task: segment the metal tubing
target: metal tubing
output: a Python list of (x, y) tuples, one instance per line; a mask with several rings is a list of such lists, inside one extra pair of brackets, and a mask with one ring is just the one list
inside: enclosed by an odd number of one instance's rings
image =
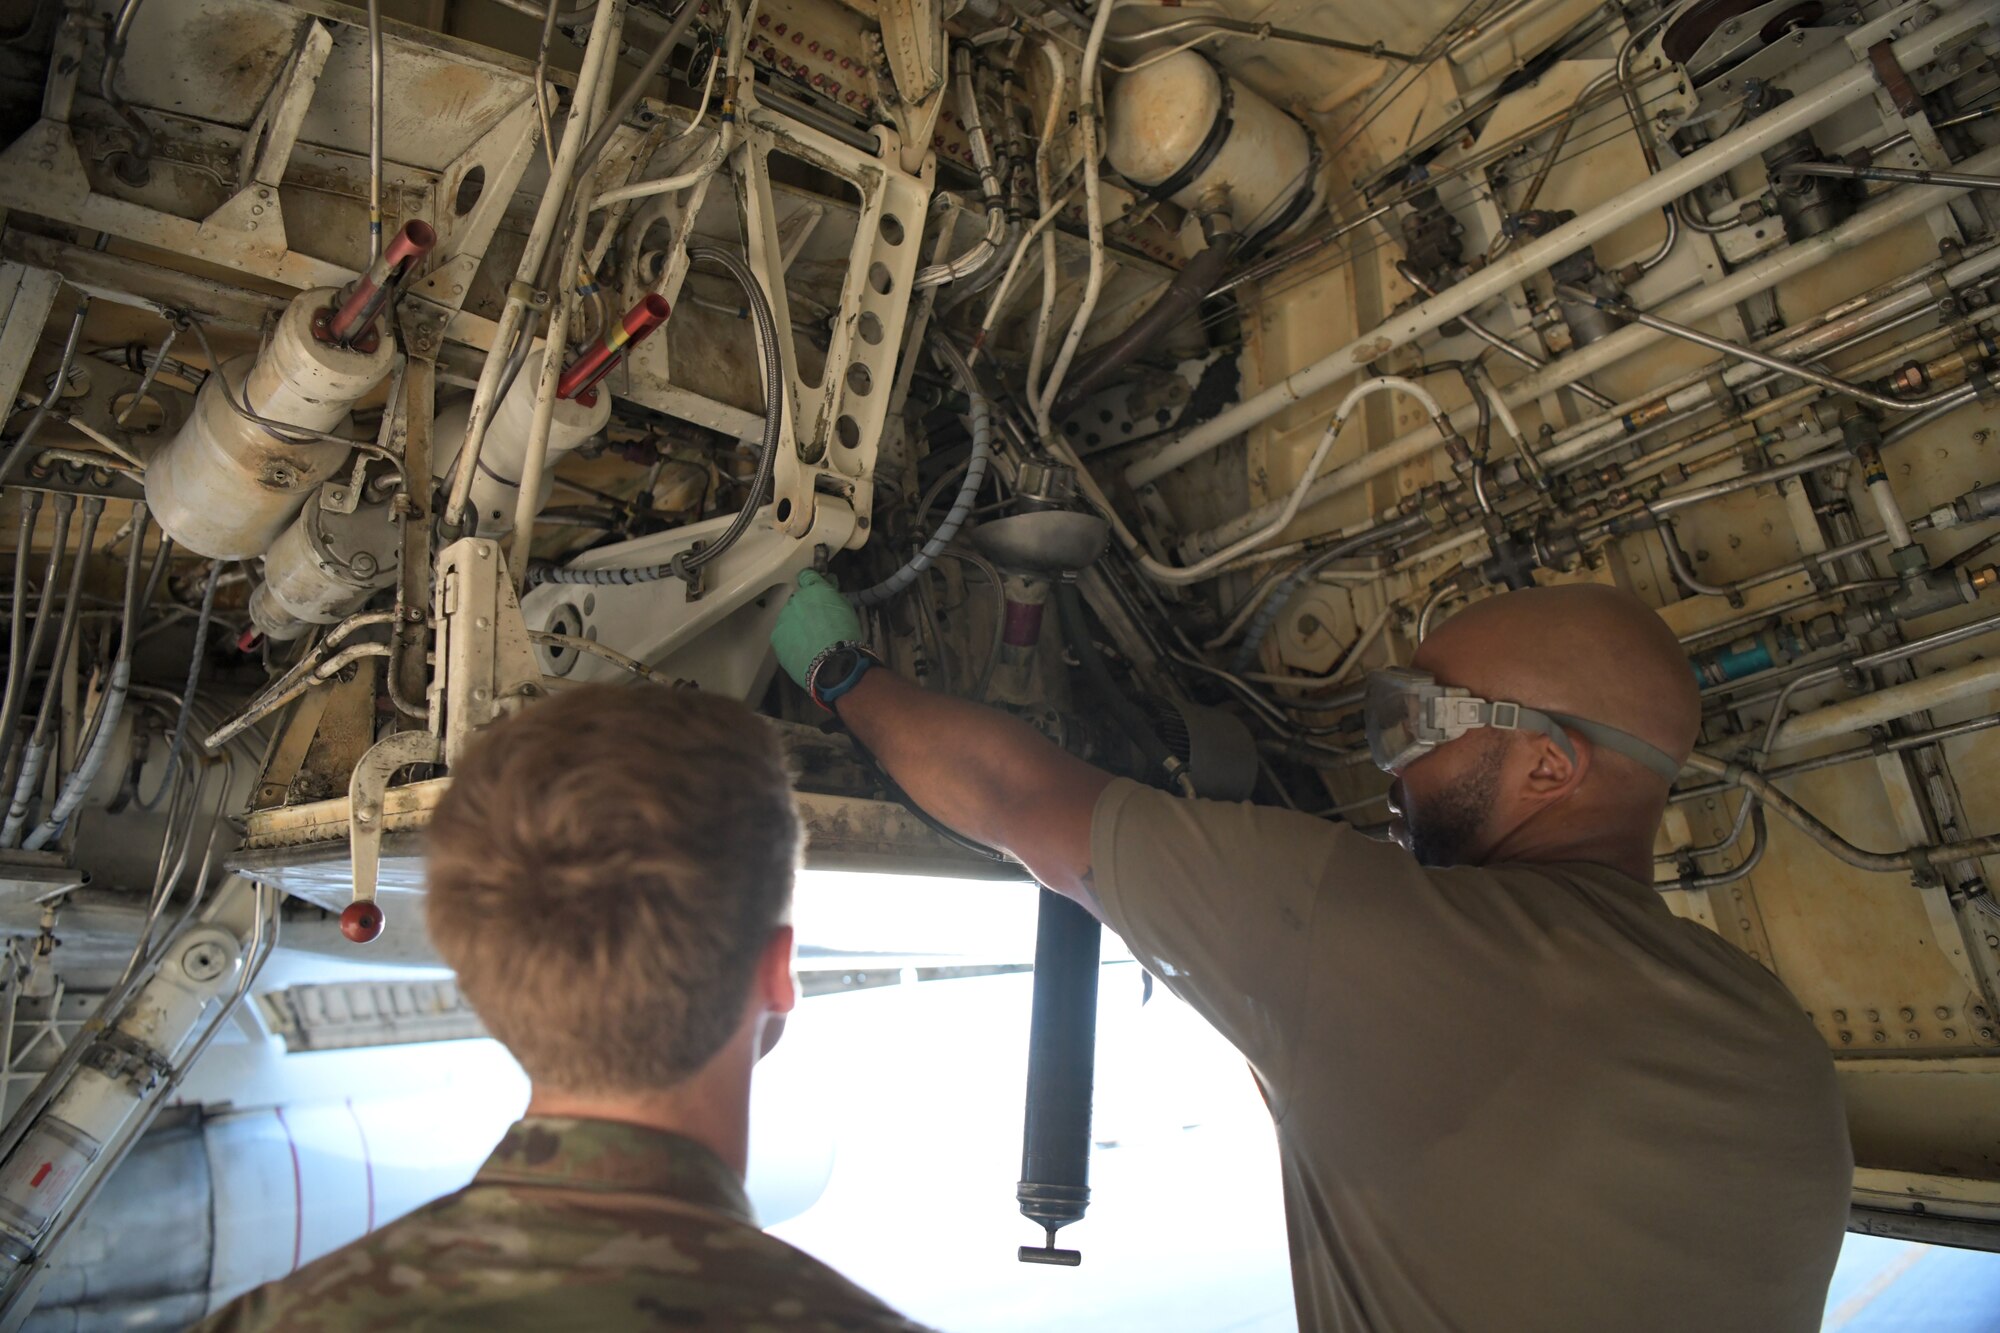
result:
[[(1883, 755), (1901, 752), (1974, 734), (2000, 726), (2000, 714), (1993, 714), (1948, 725), (1933, 727), (1905, 736), (1876, 741), (1823, 755), (1761, 770), (1766, 777), (1774, 781)], [(1718, 794), (1731, 789), (1729, 783), (1713, 783), (1703, 786), (1673, 793), (1672, 800), (1678, 803)]]
[[(1699, 286), (1661, 305), (1658, 313), (1682, 321), (1701, 320), (1782, 283), (1965, 194), (1961, 187), (1913, 187), (1896, 191), (1827, 232), (1752, 263), (1717, 282)], [(1511, 407), (1527, 406), (1545, 394), (1635, 354), (1666, 336), (1655, 330), (1629, 325), (1503, 388), (1503, 400)], [(1709, 401), (1713, 391), (1704, 373), (1662, 400), (1657, 392), (1619, 404), (1612, 412), (1559, 431), (1554, 445), (1541, 453), (1542, 464), (1554, 470), (1634, 430), (1634, 415), (1661, 401), (1674, 410)], [(1438, 445), (1427, 431), (1413, 431), (1332, 471), (1316, 483), (1306, 500), (1309, 506), (1430, 454)], [(1275, 507), (1265, 505), (1191, 538), (1193, 550), (1215, 549), (1264, 522)], [(2000, 247), (1987, 249), (1946, 271), (1948, 280), (1956, 283), (2000, 269)], [(1885, 316), (1935, 302), (1935, 297), (1920, 282), (1876, 313)], [(1967, 161), (2000, 170), (2000, 146)], [(1795, 344), (1786, 348), (1797, 356), (1815, 349)], [(1743, 368), (1742, 375), (1761, 373)]]
[(142, 0), (124, 0), (107, 37), (105, 55), (99, 82), (99, 95), (131, 131), (134, 140), (131, 155), (133, 165), (128, 168), (114, 168), (130, 184), (144, 183), (146, 168), (154, 153), (155, 141), (151, 130), (117, 91), (116, 82), (131, 28)]
[[(1747, 877), (1764, 858), (1769, 842), (1765, 809), (1747, 797), (1743, 807), (1750, 810), (1753, 833), (1752, 851), (1733, 869), (1712, 874), (1685, 878), (1676, 882), (1656, 885), (1660, 888), (1696, 891), (1720, 887)], [(1733, 845), (1737, 838), (1731, 837), (1724, 846)]]
[(1774, 738), (1782, 725), (1789, 699), (1801, 689), (1825, 684), (1849, 673), (1855, 674), (1916, 656), (1924, 652), (1951, 646), (2000, 629), (2000, 615), (1994, 615), (1856, 658), (1849, 659), (1794, 678), (1777, 696), (1756, 753), (1760, 759), (1769, 752)]
[[(1467, 314), (1459, 317), (1459, 322), (1478, 339), (1531, 370), (1539, 370), (1548, 365), (1547, 361), (1514, 345)], [(1398, 274), (1426, 297), (1436, 297), (1438, 292), (1404, 259), (1395, 265)], [(1610, 408), (1613, 404), (1611, 399), (1582, 384), (1568, 386), (1579, 396), (1602, 408)]]
[(1919, 712), (2000, 689), (2000, 660), (1988, 659), (1928, 675), (1784, 720), (1768, 747), (1773, 752), (1810, 744), (1847, 732), (1860, 731)]
[(141, 381), (127, 406), (115, 416), (113, 424), (123, 429), (130, 415), (147, 396), (163, 366), (167, 363), (168, 356), (184, 324), (182, 320), (176, 319), (169, 327), (158, 350), (150, 364), (146, 365)]
[(1778, 176), (1812, 176), (1887, 182), (1958, 186), (1973, 190), (2000, 190), (2000, 177), (1959, 171), (1860, 166), (1847, 163), (1825, 162), (1802, 162), (1779, 167)]
[[(21, 506), (10, 598), (8, 652), (6, 663), (4, 690), (0, 690), (0, 774), (5, 771), (19, 695), (27, 672), (23, 635), (26, 630), (27, 575), (33, 536), (42, 503), (41, 491), (28, 491)], [(52, 559), (60, 551), (62, 544), (59, 540), (52, 548)], [(43, 585), (45, 602), (49, 579), (45, 577)]]
[[(1460, 316), (1612, 232), (1847, 107), (1872, 96), (1879, 86), (1871, 63), (1860, 58), (1847, 69), (1539, 239), (1518, 248), (1465, 281), (1366, 332), (1333, 353), (1297, 371), (1174, 440), (1158, 454), (1129, 466), (1125, 479), (1134, 487), (1149, 484), (1303, 399), (1333, 385), (1359, 367)], [(1992, 18), (1988, 6), (1975, 4), (1950, 12), (1893, 44), (1890, 51), (1905, 70), (1927, 64), (1945, 45), (1986, 24)]]
[(1852, 456), (1844, 450), (1828, 450), (1767, 469), (1665, 496), (1646, 506), (1647, 511), (1657, 518), (1712, 499), (1766, 483), (1780, 481), (1825, 467), (1853, 463)]
[(1922, 845), (1891, 853), (1866, 850), (1847, 841), (1762, 774), (1739, 763), (1722, 761), (1697, 751), (1689, 757), (1686, 766), (1738, 784), (1785, 817), (1832, 855), (1852, 866), (1877, 873), (1926, 872), (1933, 865), (2000, 854), (2000, 835), (1949, 843)]
[[(26, 689), (40, 655), (49, 626), (50, 612), (55, 599), (55, 585), (60, 575), (76, 500), (71, 494), (59, 493), (55, 499), (55, 520), (35, 616), (25, 653), (19, 654), (18, 669), (11, 648), (14, 640), (10, 641), (10, 655), (4, 713), (0, 713), (0, 795), (7, 790), (3, 777), (12, 772), (10, 765), (13, 738), (18, 725), (20, 696)], [(26, 585), (17, 577), (13, 592), (16, 616), (20, 611)]]
[(565, 203), (583, 148), (600, 81), (609, 77), (611, 62), (618, 48), (618, 17), (622, 12), (618, 0), (597, 0), (591, 31), (557, 157), (540, 200), (485, 362), (475, 389), (466, 435), (455, 463), (443, 515), (447, 526), (462, 523), (485, 432), (505, 386), (502, 382), (518, 339), (532, 341), (532, 333), (523, 329), (543, 256), (551, 247), (558, 222), (566, 215)]
[(0, 831), (0, 847), (11, 847), (18, 841), (48, 753), (53, 744), (49, 733), (62, 691), (59, 677), (72, 651), (83, 598), (84, 582), (90, 561), (97, 526), (105, 505), (103, 498), (93, 495), (83, 498), (77, 555), (71, 569), (69, 586), (50, 666), (49, 675), (37, 713), (34, 728), (27, 734), (19, 771)]
[(88, 296), (83, 296), (73, 317), (55, 373), (50, 385), (42, 394), (35, 410), (0, 464), (0, 485), (4, 485), (51, 412), (53, 404), (62, 395), (79, 343), (90, 303)]
[(366, 0), (370, 91), (369, 164), (370, 175), (369, 212), (369, 236), (371, 267), (380, 261), (382, 253), (383, 112), (384, 108), (384, 63), (380, 0)]
[(1382, 43), (1364, 44), (1265, 23), (1214, 15), (1179, 20), (1157, 27), (1120, 35), (1113, 39), (1121, 42), (1156, 39), (1195, 27), (1241, 36), (1254, 36), (1258, 39), (1303, 44), (1407, 64), (1415, 61), (1417, 56), (1387, 48)]
[(915, 275), (914, 288), (921, 290), (966, 278), (983, 270), (998, 257), (1007, 228), (1005, 200), (988, 135), (978, 104), (969, 49), (961, 44), (953, 55), (954, 88), (961, 108), (961, 117), (980, 180), (988, 227), (977, 243), (956, 258), (924, 267)]
[(1956, 386), (1915, 399), (1899, 399), (1764, 352), (1749, 348), (1637, 309), (1625, 303), (1597, 297), (1593, 293), (1570, 284), (1558, 284), (1557, 293), (1570, 301), (1589, 305), (1614, 317), (1647, 327), (1694, 344), (1814, 384), (1833, 393), (1891, 411), (1913, 411), (1937, 405), (1956, 390)]

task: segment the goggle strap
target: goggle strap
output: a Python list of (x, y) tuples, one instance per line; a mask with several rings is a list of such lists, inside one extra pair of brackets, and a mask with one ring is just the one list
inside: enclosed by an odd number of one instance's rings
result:
[[(1627, 731), (1564, 713), (1543, 712), (1508, 701), (1487, 702), (1460, 695), (1440, 702), (1454, 705), (1462, 717), (1469, 712), (1479, 719), (1473, 725), (1502, 730), (1526, 730), (1548, 735), (1573, 762), (1576, 756), (1573, 746), (1564, 732), (1564, 728), (1576, 731), (1594, 744), (1634, 760), (1671, 783), (1678, 775), (1682, 766), (1661, 750)], [(1442, 728), (1449, 740), (1471, 728), (1459, 726)]]
[(1621, 729), (1564, 714), (1555, 713), (1548, 716), (1582, 735), (1593, 743), (1638, 762), (1670, 783), (1676, 779), (1683, 766), (1666, 753), (1645, 740)]

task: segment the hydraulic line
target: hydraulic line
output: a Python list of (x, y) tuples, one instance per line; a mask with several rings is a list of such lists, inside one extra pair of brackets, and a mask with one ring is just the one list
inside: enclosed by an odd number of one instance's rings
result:
[(714, 542), (697, 551), (683, 552), (670, 561), (650, 566), (581, 569), (537, 566), (530, 577), (533, 584), (627, 585), (673, 578), (688, 578), (732, 548), (752, 523), (771, 483), (781, 442), (785, 398), (775, 318), (759, 280), (746, 262), (729, 250), (693, 245), (687, 251), (689, 263), (711, 262), (727, 271), (742, 288), (751, 313), (760, 356), (765, 401), (764, 428), (757, 467), (750, 490), (730, 527)]
[[(1541, 238), (1511, 250), (1505, 257), (1429, 300), (1396, 315), (1171, 441), (1164, 449), (1126, 469), (1127, 482), (1136, 487), (1150, 483), (1313, 394), (1338, 382), (1360, 367), (1446, 323), (1637, 218), (1849, 106), (1874, 95), (1879, 88), (1871, 62), (1859, 58), (1842, 71)], [(1926, 64), (1947, 46), (1988, 22), (1988, 13), (1978, 5), (1944, 13), (1928, 25), (1892, 43), (1889, 50), (1906, 70)]]
[(5, 485), (49, 415), (56, 399), (61, 397), (69, 376), (90, 304), (89, 297), (83, 296), (73, 317), (50, 387), (43, 392), (33, 414), (0, 463), (0, 485)]
[(1105, 267), (1105, 243), (1099, 162), (1102, 108), (1097, 89), (1098, 63), (1115, 0), (1099, 0), (1081, 62), (1078, 87), (1083, 156), (1081, 168), (1085, 188), (1089, 262), (1083, 294), (1050, 374), (1039, 389), (1030, 384), (1038, 436), (1046, 443), (1055, 434), (1050, 416), (1101, 294)]
[(119, 645), (96, 714), (82, 734), (88, 738), (85, 751), (67, 778), (43, 821), (23, 842), (24, 850), (37, 851), (58, 837), (82, 802), (109, 755), (130, 687), (132, 653), (142, 609), (139, 599), (146, 519), (144, 502), (134, 504), (121, 616)]
[(1427, 525), (1422, 515), (1410, 515), (1386, 525), (1374, 527), (1343, 542), (1336, 543), (1301, 563), (1287, 578), (1272, 589), (1257, 616), (1252, 620), (1232, 661), (1232, 669), (1241, 672), (1254, 662), (1262, 642), (1295, 591), (1327, 565), (1387, 537), (1398, 536)]
[[(587, 190), (596, 161), (685, 34), (702, 6), (699, 0), (683, 0), (679, 10), (640, 68), (611, 102), (579, 156), (571, 178), (574, 190)], [(545, 261), (543, 287), (555, 279)], [(547, 252), (552, 256), (557, 253), (557, 247), (551, 246)], [(604, 78), (610, 78), (611, 70), (607, 67)]]
[(990, 266), (998, 256), (1007, 226), (1005, 199), (996, 168), (993, 150), (980, 112), (972, 74), (971, 54), (968, 48), (960, 44), (953, 54), (954, 89), (962, 109), (961, 116), (980, 181), (988, 227), (978, 242), (956, 258), (918, 270), (913, 285), (919, 290), (967, 278)]
[(2000, 177), (1947, 170), (1877, 167), (1834, 162), (1801, 162), (1782, 166), (1776, 171), (1778, 176), (1810, 176), (1961, 187), (1974, 190), (2000, 190)]
[(511, 377), (517, 373), (533, 338), (527, 312), (547, 253), (554, 247), (556, 227), (571, 214), (566, 204), (589, 129), (590, 111), (597, 105), (601, 81), (610, 77), (623, 10), (616, 0), (597, 0), (594, 18), (562, 140), (495, 329), (493, 341), (476, 385), (465, 438), (453, 470), (442, 516), (446, 526), (462, 523), (486, 430)]
[[(24, 652), (23, 636), (27, 628), (26, 609), (29, 584), (27, 578), (33, 537), (43, 499), (39, 489), (26, 492), (21, 506), (9, 605), (9, 631), (4, 690), (0, 692), (0, 775), (6, 772), (20, 690), (24, 688), (32, 659), (39, 651), (38, 645)], [(54, 574), (53, 561), (59, 558), (64, 545), (60, 532), (51, 549), (52, 567), (44, 577), (41, 604), (46, 607), (48, 592)], [(63, 496), (71, 505), (74, 497)]]
[(1995, 615), (1858, 657), (1848, 659), (1793, 678), (1779, 693), (1764, 727), (1764, 733), (1755, 752), (1759, 765), (1770, 752), (1776, 736), (1786, 718), (1786, 710), (1790, 700), (1800, 689), (1816, 687), (1841, 678), (1848, 673), (1859, 673), (1988, 634), (2000, 628), (2000, 615)]
[(1368, 56), (1375, 59), (1405, 64), (1413, 63), (1417, 56), (1388, 48), (1381, 43), (1364, 44), (1295, 29), (1277, 27), (1267, 23), (1212, 15), (1179, 20), (1156, 27), (1123, 34), (1113, 39), (1121, 42), (1153, 40), (1192, 28), (1202, 28), (1214, 33), (1255, 37), (1260, 40), (1295, 43)]
[(1956, 388), (1936, 391), (1921, 398), (1900, 399), (1810, 368), (1641, 311), (1623, 301), (1604, 298), (1571, 284), (1559, 284), (1556, 291), (1567, 300), (1589, 305), (1615, 317), (1805, 381), (1830, 391), (1889, 411), (1913, 411), (1937, 405), (1957, 392)]
[[(1910, 221), (1964, 193), (1953, 187), (1911, 187), (1893, 192), (1827, 232), (1746, 265), (1717, 282), (1695, 287), (1661, 306), (1675, 320), (1702, 320)], [(1772, 344), (1796, 356), (1817, 355), (1827, 350), (1821, 340), (1834, 341), (1859, 328), (1936, 304), (1924, 280), (1940, 272), (1954, 287), (2000, 270), (2000, 246), (1988, 245), (1951, 264), (1934, 263), (1835, 306), (1831, 322), (1820, 316), (1777, 336)], [(1558, 431), (1553, 445), (1539, 451), (1541, 464), (1557, 472), (1574, 465), (1581, 457), (1652, 422), (1661, 411), (1708, 403), (1713, 396), (1712, 371), (1706, 368), (1684, 377), (1677, 387), (1626, 400), (1609, 412)], [(1630, 357), (1665, 335), (1634, 325), (1622, 329), (1504, 387), (1504, 398), (1518, 408), (1593, 371)], [(1306, 501), (1311, 505), (1432, 453), (1438, 443), (1428, 430), (1411, 431), (1336, 468), (1316, 482)], [(1189, 538), (1193, 550), (1213, 550), (1268, 520), (1274, 501)], [(2000, 169), (2000, 147), (1969, 161)], [(1731, 370), (1725, 370), (1724, 384), (1741, 387)]]
[(876, 607), (897, 597), (929, 567), (955, 537), (971, 511), (977, 496), (984, 483), (993, 450), (995, 432), (991, 407), (964, 359), (942, 334), (934, 334), (931, 342), (968, 397), (971, 432), (971, 456), (952, 507), (937, 528), (906, 563), (882, 581), (852, 595), (851, 600), (860, 608)]
[(1813, 454), (1767, 469), (1663, 496), (1644, 507), (1654, 518), (1660, 518), (1684, 508), (1766, 483), (1780, 481), (1826, 467), (1853, 463), (1852, 455), (1842, 448)]
[[(1917, 748), (1982, 732), (2000, 725), (2000, 713), (1946, 725), (1931, 727), (1908, 735), (1879, 740), (1807, 759), (1760, 770), (1766, 778), (1772, 781)], [(1718, 782), (1700, 787), (1675, 791), (1672, 798), (1675, 804), (1716, 795), (1731, 790), (1730, 783)]]
[[(57, 587), (77, 498), (67, 493), (58, 493), (55, 498), (55, 515), (48, 556), (26, 652), (22, 654), (17, 668), (11, 653), (4, 715), (0, 717), (0, 800), (10, 788), (7, 783), (13, 773), (13, 740), (20, 717), (20, 697), (26, 690), (40, 656), (57, 602)], [(25, 585), (17, 580), (13, 592), (17, 608), (25, 595)]]
[[(1459, 321), (1467, 331), (1496, 350), (1532, 370), (1542, 370), (1549, 362), (1517, 346), (1468, 315), (1460, 316)], [(1439, 292), (1406, 259), (1395, 263), (1396, 272), (1428, 299), (1436, 297)], [(1566, 386), (1574, 393), (1601, 408), (1609, 409), (1614, 405), (1611, 399), (1579, 382)]]
[(1744, 787), (1746, 791), (1782, 815), (1835, 857), (1856, 868), (1879, 873), (1910, 872), (1925, 873), (1938, 863), (1975, 859), (2000, 853), (2000, 835), (1940, 844), (1921, 845), (1898, 852), (1874, 852), (1853, 845), (1783, 791), (1762, 773), (1743, 764), (1721, 760), (1697, 751), (1687, 760), (1687, 767)]
[(370, 112), (369, 135), (369, 249), (371, 264), (381, 256), (383, 235), (382, 185), (383, 177), (384, 59), (380, 6), (380, 0), (367, 0), (366, 8), (368, 45)]
[(61, 674), (74, 646), (85, 582), (97, 526), (106, 502), (92, 494), (82, 499), (76, 558), (71, 567), (69, 586), (45, 686), (33, 728), (26, 735), (19, 772), (0, 832), (0, 847), (12, 847), (18, 841), (48, 753), (59, 740), (50, 736), (51, 722), (60, 714)]
[(129, 184), (144, 184), (155, 148), (154, 136), (143, 120), (117, 91), (117, 77), (125, 52), (129, 34), (142, 0), (124, 0), (108, 32), (104, 60), (99, 79), (99, 95), (128, 128), (134, 138), (128, 161), (117, 164), (114, 169)]
[(113, 425), (125, 430), (129, 416), (142, 402), (146, 401), (156, 379), (162, 368), (168, 364), (168, 357), (179, 334), (186, 325), (184, 318), (175, 316), (170, 324), (158, 350), (145, 366), (140, 383), (125, 407), (114, 416)]
[[(1753, 800), (1746, 799), (1743, 808), (1749, 810), (1753, 837), (1752, 850), (1731, 870), (1711, 874), (1685, 877), (1680, 880), (1659, 885), (1660, 888), (1694, 891), (1713, 889), (1741, 880), (1754, 871), (1764, 858), (1769, 846), (1767, 821), (1764, 807)], [(1732, 836), (1725, 846), (1733, 846), (1737, 838)]]
[[(1065, 203), (1055, 199), (1051, 167), (1054, 137), (1060, 122), (1068, 82), (1067, 61), (1052, 42), (1046, 41), (1040, 46), (1049, 70), (1050, 88), (1035, 164), (1038, 205), (1043, 209), (1043, 218), (1053, 221)], [(1053, 230), (1044, 230), (1041, 241), (1042, 294), (1032, 340), (1025, 387), (1031, 409), (1038, 396), (1054, 316), (1057, 293), (1057, 245)]]
[(181, 762), (180, 758), (193, 710), (207, 652), (207, 638), (216, 594), (225, 561), (219, 559), (211, 562), (205, 581), (195, 627), (195, 638), (180, 706), (170, 740), (167, 767), (160, 786), (150, 799), (141, 799), (138, 803), (141, 809), (153, 810), (170, 787)]
[(1138, 568), (1154, 581), (1172, 585), (1192, 584), (1220, 574), (1234, 561), (1277, 535), (1299, 512), (1317, 474), (1359, 401), (1375, 393), (1395, 391), (1415, 398), (1429, 414), (1434, 426), (1448, 441), (1457, 440), (1434, 397), (1414, 381), (1399, 376), (1377, 376), (1360, 382), (1341, 400), (1300, 477), (1270, 522), (1228, 547), (1190, 566), (1170, 566), (1151, 557), (1118, 515), (1108, 499), (1065, 440), (1056, 435), (1045, 440), (1050, 452), (1073, 468), (1086, 497), (1110, 523), (1115, 536)]

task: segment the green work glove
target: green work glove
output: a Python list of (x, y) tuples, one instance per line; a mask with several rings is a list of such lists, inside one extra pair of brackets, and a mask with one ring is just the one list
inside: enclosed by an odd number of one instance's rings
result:
[(836, 644), (862, 641), (863, 631), (859, 615), (829, 581), (810, 568), (799, 575), (797, 589), (783, 607), (772, 632), (772, 644), (785, 671), (802, 687), (807, 686), (807, 671), (822, 652)]

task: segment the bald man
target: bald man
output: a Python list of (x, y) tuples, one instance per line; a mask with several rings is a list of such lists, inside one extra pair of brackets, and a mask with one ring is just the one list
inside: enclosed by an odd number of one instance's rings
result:
[[(1395, 777), (1396, 846), (1294, 811), (1178, 798), (1090, 768), (1010, 716), (928, 692), (871, 663), (856, 648), (861, 629), (839, 595), (808, 574), (773, 636), (782, 661), (937, 819), (1014, 857), (1118, 931), (1144, 963), (1226, 1035), (1247, 1058), (1277, 1122), (1299, 1323), (1303, 1329), (1408, 1333), (1483, 1330), (1791, 1333), (1817, 1329), (1845, 1224), (1853, 1165), (1829, 1052), (1773, 975), (1709, 931), (1671, 915), (1652, 886), (1652, 846), (1673, 776), (1695, 740), (1700, 708), (1692, 672), (1671, 631), (1643, 602), (1605, 587), (1536, 589), (1494, 596), (1442, 624), (1405, 669), (1372, 673), (1367, 704), (1371, 751)], [(1187, 1226), (1223, 1226), (1190, 1198)]]

